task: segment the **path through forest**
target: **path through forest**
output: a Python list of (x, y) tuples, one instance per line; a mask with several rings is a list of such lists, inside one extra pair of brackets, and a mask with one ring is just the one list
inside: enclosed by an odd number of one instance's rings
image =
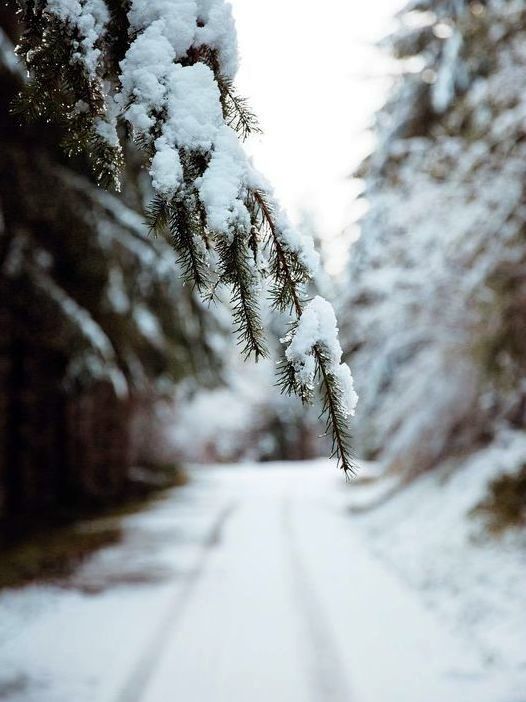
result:
[(346, 508), (348, 489), (342, 477), (324, 461), (302, 466), (289, 464), (196, 471), (194, 480), (185, 488), (175, 490), (143, 513), (127, 518), (123, 542), (99, 553), (75, 575), (66, 588), (34, 586), (0, 597), (0, 699), (14, 702), (162, 702), (172, 698), (184, 702), (464, 702), (498, 702), (481, 664), (469, 644), (458, 639), (379, 561), (370, 554), (363, 535)]

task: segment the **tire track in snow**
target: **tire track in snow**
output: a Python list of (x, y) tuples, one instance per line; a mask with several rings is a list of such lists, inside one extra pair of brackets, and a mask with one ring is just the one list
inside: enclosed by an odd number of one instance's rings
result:
[(220, 544), (222, 532), (227, 521), (232, 515), (237, 507), (236, 502), (231, 502), (222, 509), (203, 543), (203, 550), (195, 566), (188, 573), (182, 588), (178, 588), (176, 594), (167, 609), (166, 615), (162, 620), (140, 658), (133, 667), (132, 672), (122, 687), (121, 691), (116, 698), (115, 702), (140, 702), (155, 671), (163, 651), (176, 623), (182, 615), (205, 568), (212, 550)]
[(314, 584), (309, 574), (296, 537), (292, 517), (292, 500), (284, 500), (282, 511), (282, 523), (284, 536), (289, 552), (289, 560), (292, 583), (305, 629), (305, 639), (308, 643), (306, 647), (306, 667), (310, 676), (313, 702), (348, 702), (352, 699), (345, 671), (345, 666), (335, 641), (333, 633), (330, 629)]

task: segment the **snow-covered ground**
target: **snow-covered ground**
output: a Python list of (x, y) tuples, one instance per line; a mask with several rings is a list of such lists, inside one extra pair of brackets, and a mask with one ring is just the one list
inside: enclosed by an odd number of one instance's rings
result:
[(371, 512), (355, 514), (348, 507), (371, 488), (347, 485), (333, 467), (322, 461), (305, 464), (279, 464), (194, 470), (194, 480), (141, 513), (125, 519), (123, 542), (99, 552), (73, 576), (67, 587), (34, 586), (0, 595), (0, 699), (12, 702), (192, 702), (326, 702), (524, 702), (526, 686), (526, 617), (520, 592), (526, 568), (518, 543), (491, 545), (470, 538), (464, 514), (467, 475), (458, 474), (439, 491), (430, 476)]

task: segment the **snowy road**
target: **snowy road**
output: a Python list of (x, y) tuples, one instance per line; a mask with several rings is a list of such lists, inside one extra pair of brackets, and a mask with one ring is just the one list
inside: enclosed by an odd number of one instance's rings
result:
[(520, 696), (498, 694), (469, 643), (455, 638), (385, 566), (370, 554), (364, 538), (346, 509), (347, 487), (334, 468), (320, 463), (307, 467), (222, 468), (198, 473), (190, 486), (174, 491), (148, 511), (127, 519), (124, 542), (99, 554), (74, 577), (75, 589), (33, 587), (0, 597), (0, 699), (15, 702), (164, 702), (171, 699), (183, 702), (507, 702), (522, 702)]

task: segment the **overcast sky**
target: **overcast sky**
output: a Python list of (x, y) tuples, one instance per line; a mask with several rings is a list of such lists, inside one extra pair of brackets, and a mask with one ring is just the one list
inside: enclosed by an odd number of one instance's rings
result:
[[(353, 202), (357, 189), (347, 177), (363, 156), (369, 152), (372, 142), (367, 130), (375, 110), (381, 103), (386, 91), (389, 62), (372, 44), (391, 29), (394, 13), (404, 4), (403, 0), (324, 0), (320, 3), (301, 0), (231, 0), (237, 23), (241, 62), (238, 84), (259, 116), (265, 134), (250, 144), (255, 163), (273, 184), (282, 203), (297, 222), (303, 209), (311, 210), (321, 235), (333, 241), (360, 211)], [(332, 270), (337, 269), (342, 259), (340, 246), (332, 244)]]

